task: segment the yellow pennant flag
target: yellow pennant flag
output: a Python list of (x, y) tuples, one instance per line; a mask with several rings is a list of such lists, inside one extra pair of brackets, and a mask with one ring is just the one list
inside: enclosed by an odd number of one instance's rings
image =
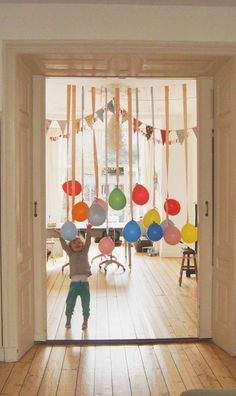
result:
[(86, 115), (85, 120), (86, 122), (89, 127), (92, 128), (93, 126), (94, 121), (94, 117), (93, 114), (91, 114), (87, 116)]

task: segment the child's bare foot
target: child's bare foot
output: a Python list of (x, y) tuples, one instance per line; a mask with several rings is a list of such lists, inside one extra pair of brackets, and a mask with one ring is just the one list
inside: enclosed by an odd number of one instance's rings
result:
[(82, 330), (86, 330), (87, 328), (87, 321), (84, 321), (82, 325)]

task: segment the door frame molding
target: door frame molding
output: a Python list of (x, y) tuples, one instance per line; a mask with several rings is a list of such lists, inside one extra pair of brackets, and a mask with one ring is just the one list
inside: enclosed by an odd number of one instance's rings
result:
[[(16, 282), (15, 273), (9, 273), (9, 268), (14, 269), (17, 241), (17, 236), (14, 231), (16, 187), (13, 183), (8, 183), (14, 172), (13, 160), (15, 151), (14, 143), (15, 139), (14, 106), (12, 94), (14, 99), (14, 85), (12, 81), (12, 73), (17, 57), (21, 56), (24, 61), (26, 54), (36, 55), (43, 53), (55, 54), (60, 53), (93, 53), (97, 54), (125, 53), (144, 53), (177, 54), (181, 55), (188, 54), (223, 55), (230, 56), (236, 54), (236, 45), (227, 43), (177, 43), (161, 42), (155, 43), (151, 42), (133, 41), (117, 42), (101, 40), (91, 42), (79, 41), (37, 41), (3, 41), (4, 75), (4, 81), (3, 86), (4, 90), (2, 134), (2, 150), (1, 154), (2, 162), (2, 195), (1, 210), (2, 216), (1, 225), (4, 232), (1, 236), (2, 242), (3, 308), (3, 346), (5, 351), (14, 346), (10, 354), (5, 353), (5, 361), (13, 358), (17, 356), (18, 345), (16, 325), (14, 321), (17, 316), (17, 306), (16, 295), (12, 290), (12, 283)], [(35, 293), (35, 310), (38, 310), (35, 320), (35, 339), (42, 341), (46, 340), (46, 330), (45, 326), (46, 310), (45, 298), (39, 310), (39, 305), (46, 279), (46, 268), (42, 269), (39, 263), (45, 249), (45, 230), (46, 224), (44, 203), (45, 187), (40, 181), (33, 186), (33, 198), (41, 204), (41, 215), (34, 224), (34, 258), (35, 278), (37, 286), (37, 293)], [(42, 110), (44, 105), (42, 99), (37, 99), (37, 95), (33, 96), (41, 110), (41, 116), (34, 113), (34, 138), (40, 140), (38, 133), (44, 128), (43, 121), (44, 114)], [(37, 74), (40, 76), (34, 78), (34, 83), (37, 93), (43, 94), (42, 71), (37, 64), (38, 70), (32, 69), (32, 76)], [(44, 158), (36, 149), (33, 154), (37, 156), (38, 165), (35, 169), (36, 174), (43, 174), (44, 170), (43, 166)], [(199, 316), (199, 323), (200, 329), (204, 329), (205, 314)], [(201, 294), (209, 292), (207, 283), (203, 283), (200, 290)], [(206, 335), (204, 331), (199, 331), (199, 336), (202, 338), (211, 336), (208, 329)], [(199, 219), (203, 216), (203, 208), (201, 203), (199, 209)], [(208, 267), (212, 265), (212, 252), (209, 257)], [(212, 304), (204, 299), (204, 304)], [(199, 184), (200, 198), (202, 189)], [(155, 78), (164, 78), (162, 75)], [(199, 239), (203, 237), (200, 232)], [(197, 78), (189, 76), (182, 77)], [(211, 312), (211, 308), (206, 311)], [(201, 239), (198, 244), (201, 245)]]

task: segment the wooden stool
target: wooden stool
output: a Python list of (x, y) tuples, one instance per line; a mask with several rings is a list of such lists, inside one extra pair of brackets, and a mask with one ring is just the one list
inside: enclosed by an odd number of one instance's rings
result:
[[(196, 251), (188, 247), (183, 249), (183, 256), (180, 271), (179, 282), (179, 286), (181, 286), (182, 282), (183, 271), (186, 271), (186, 276), (190, 278), (191, 274), (196, 274), (196, 280), (198, 275), (197, 266), (196, 255)], [(193, 262), (191, 262), (191, 257), (193, 260)], [(186, 259), (187, 263), (185, 263), (185, 261)]]

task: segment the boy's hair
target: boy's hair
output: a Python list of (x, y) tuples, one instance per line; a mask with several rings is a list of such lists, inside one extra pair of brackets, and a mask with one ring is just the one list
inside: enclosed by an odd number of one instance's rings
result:
[[(84, 246), (85, 242), (85, 239), (83, 235), (82, 234), (78, 234), (74, 240), (79, 239), (80, 239), (80, 240)], [(70, 245), (72, 241), (70, 241), (69, 243), (69, 247)]]

